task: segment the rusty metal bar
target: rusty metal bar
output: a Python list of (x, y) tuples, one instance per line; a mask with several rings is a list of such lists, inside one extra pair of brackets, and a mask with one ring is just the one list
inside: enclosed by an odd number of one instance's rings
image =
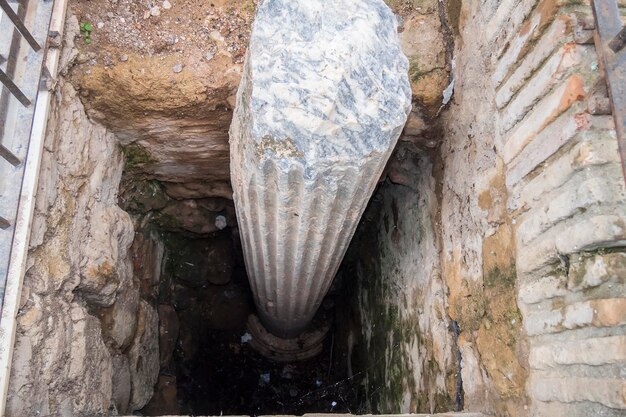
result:
[(0, 69), (0, 82), (11, 92), (13, 96), (17, 99), (26, 107), (30, 106), (31, 102), (15, 83), (13, 82), (5, 72)]
[(21, 162), (21, 160), (12, 152), (4, 146), (5, 145), (0, 144), (0, 156), (6, 160), (12, 165), (14, 166), (18, 166)]
[(604, 69), (616, 131), (624, 176), (626, 180), (626, 51), (623, 47), (626, 39), (626, 33), (620, 19), (620, 14), (616, 0), (592, 0), (592, 5), (596, 26), (596, 31), (594, 38), (597, 52), (601, 66)]
[(623, 27), (622, 29), (614, 39), (610, 41), (609, 46), (615, 53), (617, 53), (622, 49), (623, 49), (626, 44), (626, 27)]
[[(36, 109), (45, 49), (36, 50), (29, 47), (20, 47), (23, 38), (7, 14), (1, 13), (3, 29), (10, 25), (11, 31), (0, 32), (0, 49), (8, 59), (5, 69), (0, 73), (2, 93), (0, 97), (0, 153), (9, 163), (0, 160), (0, 216), (8, 222), (2, 223), (6, 228), (0, 227), (0, 306), (5, 305), (4, 294), (14, 242), (18, 215), (21, 210), (20, 198), (30, 146), (31, 130)], [(38, 40), (39, 45), (45, 45), (53, 7), (53, 0), (22, 0), (16, 13), (21, 22), (25, 22), (33, 29), (31, 33), (32, 38)], [(0, 316), (0, 323), (4, 322), (4, 317)], [(11, 95), (17, 99), (12, 101)], [(19, 85), (19, 89), (12, 88)]]
[(10, 6), (6, 0), (0, 0), (0, 7), (6, 14), (13, 23), (17, 29), (32, 48), (34, 51), (38, 51), (42, 48), (26, 27), (22, 21)]

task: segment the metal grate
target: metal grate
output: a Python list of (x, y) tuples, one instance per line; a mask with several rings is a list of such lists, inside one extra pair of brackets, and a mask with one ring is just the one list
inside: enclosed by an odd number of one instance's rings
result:
[(617, 0), (593, 0), (592, 3), (596, 29), (594, 37), (596, 48), (605, 76), (610, 98), (612, 114), (614, 119), (624, 175), (626, 180), (626, 46), (626, 26), (623, 27)]
[(0, 307), (3, 302), (11, 249), (13, 241), (21, 188), (35, 110), (44, 65), (45, 48), (54, 0), (0, 0), (0, 81), (2, 89), (0, 93)]

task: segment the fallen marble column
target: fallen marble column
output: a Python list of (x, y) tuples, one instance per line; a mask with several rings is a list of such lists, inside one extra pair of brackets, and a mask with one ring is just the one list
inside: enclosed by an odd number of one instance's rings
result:
[(411, 93), (408, 77), (408, 61), (401, 51), (396, 30), (396, 18), (382, 0), (265, 0), (259, 5), (252, 31), (232, 124), (230, 128), (231, 176), (246, 265), (260, 319), (268, 330), (279, 337), (291, 338), (303, 331), (311, 320), (330, 286), (361, 216), (400, 134), (411, 107)]

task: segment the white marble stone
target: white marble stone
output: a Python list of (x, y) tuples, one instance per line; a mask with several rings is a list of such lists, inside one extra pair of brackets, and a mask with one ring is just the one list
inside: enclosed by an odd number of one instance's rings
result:
[(411, 110), (411, 92), (408, 77), (408, 63), (399, 46), (396, 18), (382, 0), (351, 1), (291, 0), (266, 0), (259, 6), (253, 28), (233, 121), (230, 130), (231, 174), (247, 269), (261, 320), (269, 330), (280, 336), (294, 336), (304, 329), (315, 313), (330, 285), (369, 198)]

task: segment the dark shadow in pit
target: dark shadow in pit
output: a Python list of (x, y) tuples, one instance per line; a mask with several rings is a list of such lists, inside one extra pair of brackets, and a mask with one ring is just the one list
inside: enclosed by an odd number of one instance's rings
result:
[[(349, 377), (346, 347), (346, 332), (341, 330), (341, 325), (333, 327), (321, 354), (309, 360), (290, 363), (277, 363), (264, 358), (250, 348), (246, 326), (248, 315), (254, 312), (254, 305), (239, 247), (226, 232), (198, 239), (171, 233), (162, 234), (166, 249), (158, 297), (161, 368), (154, 396), (142, 411), (141, 415), (255, 415), (321, 413), (360, 413), (359, 377)], [(320, 313), (332, 317), (337, 310), (331, 293)]]

